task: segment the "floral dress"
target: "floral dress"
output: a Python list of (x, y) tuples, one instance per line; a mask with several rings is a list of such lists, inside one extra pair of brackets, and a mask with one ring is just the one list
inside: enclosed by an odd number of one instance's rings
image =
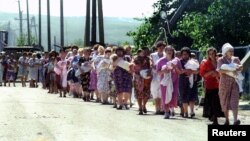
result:
[(118, 66), (117, 66), (114, 71), (114, 78), (116, 89), (118, 94), (125, 92), (127, 93), (131, 93), (132, 91), (132, 74), (129, 73), (129, 72), (122, 68)]
[(148, 69), (149, 71), (150, 67), (150, 59), (147, 57), (143, 57), (137, 56), (139, 57), (136, 57), (134, 61), (135, 65), (134, 69), (135, 73), (134, 74), (134, 82), (135, 92), (136, 98), (150, 98), (150, 91), (151, 79), (145, 79), (140, 75), (140, 71), (144, 69)]
[[(90, 93), (91, 92), (90, 87), (90, 79), (91, 71), (87, 71), (89, 72), (85, 72), (81, 73), (80, 78), (80, 82), (82, 86), (83, 91), (86, 92)], [(82, 63), (90, 62), (92, 59), (93, 58), (87, 58), (81, 57), (79, 60), (79, 65), (80, 67)]]

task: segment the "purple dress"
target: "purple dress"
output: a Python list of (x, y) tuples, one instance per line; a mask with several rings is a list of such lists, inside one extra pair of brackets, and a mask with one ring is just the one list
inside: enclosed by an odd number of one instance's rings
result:
[[(179, 76), (175, 70), (173, 70), (172, 69), (171, 74), (173, 85), (173, 89), (172, 98), (169, 104), (171, 108), (173, 108), (177, 107), (177, 103), (179, 92)], [(161, 71), (162, 67), (167, 64), (168, 60), (164, 57), (165, 58), (161, 58), (158, 62), (156, 67), (157, 71), (157, 72)], [(160, 85), (162, 99), (162, 103), (165, 103), (166, 93), (167, 87), (162, 85)], [(178, 58), (174, 58), (172, 61), (176, 65), (179, 69), (183, 68), (181, 66), (181, 64)], [(163, 75), (161, 75), (160, 78), (161, 81), (163, 79)]]
[(122, 68), (118, 66), (117, 66), (114, 71), (114, 80), (116, 88), (118, 94), (121, 93), (125, 92), (127, 93), (131, 93), (132, 91), (132, 76), (129, 72)]

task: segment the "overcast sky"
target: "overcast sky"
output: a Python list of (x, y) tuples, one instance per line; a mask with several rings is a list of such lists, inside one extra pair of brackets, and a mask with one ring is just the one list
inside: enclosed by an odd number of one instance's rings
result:
[[(151, 15), (153, 11), (152, 4), (158, 0), (103, 0), (103, 8), (104, 16), (109, 17), (142, 17), (142, 15), (146, 15), (147, 16)], [(64, 15), (67, 16), (81, 16), (85, 15), (86, 11), (86, 0), (64, 0)], [(17, 13), (18, 11), (18, 5), (17, 0), (0, 0), (0, 12), (6, 12)], [(59, 6), (60, 0), (50, 0), (51, 11), (51, 15), (54, 16), (59, 16), (60, 12)], [(30, 14), (37, 14), (38, 12), (38, 0), (29, 0), (29, 4)], [(46, 8), (47, 0), (42, 0), (42, 14), (46, 16), (47, 10), (47, 6)], [(26, 0), (20, 0), (21, 4), (21, 8), (24, 13), (26, 13)]]

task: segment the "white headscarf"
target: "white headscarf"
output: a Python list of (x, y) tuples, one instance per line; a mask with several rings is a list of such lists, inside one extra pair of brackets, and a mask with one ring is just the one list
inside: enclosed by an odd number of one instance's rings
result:
[(233, 49), (233, 46), (231, 44), (227, 43), (225, 43), (222, 47), (222, 52), (223, 56), (225, 56), (227, 52), (231, 49)]

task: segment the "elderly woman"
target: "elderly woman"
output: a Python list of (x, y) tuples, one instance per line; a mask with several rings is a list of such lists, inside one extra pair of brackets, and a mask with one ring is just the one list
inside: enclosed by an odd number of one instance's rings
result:
[(40, 66), (40, 62), (38, 58), (36, 58), (36, 53), (33, 53), (32, 56), (32, 58), (30, 58), (28, 64), (29, 62), (29, 73), (30, 87), (34, 88), (35, 87), (39, 87), (37, 86), (38, 74), (38, 67)]
[(49, 54), (49, 59), (47, 63), (47, 64), (44, 65), (45, 68), (47, 68), (46, 83), (47, 84), (49, 85), (49, 89), (48, 93), (56, 93), (57, 89), (56, 82), (56, 75), (54, 71), (55, 61), (56, 57), (56, 53), (53, 51), (52, 50)]
[[(222, 50), (223, 57), (222, 57), (218, 59), (217, 70), (218, 70), (220, 74), (219, 91), (220, 102), (222, 110), (224, 113), (226, 120), (225, 125), (229, 125), (229, 110), (232, 110), (234, 119), (234, 125), (238, 125), (240, 124), (240, 120), (238, 120), (238, 115), (239, 95), (239, 86), (236, 80), (237, 78), (227, 75), (231, 72), (232, 72), (236, 75), (238, 72), (242, 71), (243, 67), (240, 63), (240, 62), (239, 58), (234, 56), (234, 50), (232, 46), (228, 43), (227, 43), (223, 45)], [(228, 64), (233, 64), (236, 66), (235, 70), (227, 70), (222, 68), (223, 65), (230, 65)]]
[(18, 71), (18, 77), (21, 79), (22, 87), (26, 87), (26, 81), (25, 83), (27, 72), (28, 72), (27, 68), (28, 70), (28, 61), (27, 54), (25, 51), (22, 56), (19, 58), (18, 63), (19, 68)]
[[(127, 104), (129, 98), (132, 91), (132, 75), (130, 71), (125, 69), (118, 65), (112, 64), (115, 66), (114, 73), (114, 80), (117, 92), (118, 101), (118, 105), (117, 110), (122, 110), (122, 109), (124, 105), (126, 109), (130, 109), (129, 108)], [(118, 60), (124, 60), (125, 52), (125, 50), (121, 47), (120, 47), (116, 49), (116, 53), (118, 58)]]
[(218, 93), (219, 89), (219, 74), (216, 70), (217, 66), (216, 52), (217, 53), (216, 49), (212, 47), (207, 49), (207, 59), (202, 62), (200, 69), (200, 75), (203, 77), (205, 86), (205, 101), (203, 113), (203, 117), (207, 117), (213, 121), (212, 125), (216, 125), (218, 124), (217, 117), (223, 116), (223, 112), (221, 110), (220, 102)]
[(101, 61), (104, 57), (105, 51), (104, 47), (99, 45), (98, 48), (98, 55), (93, 56), (92, 60), (93, 62), (93, 68), (91, 72), (90, 85), (90, 89), (94, 91), (95, 91), (96, 99), (97, 97), (96, 102), (101, 102), (100, 96), (97, 89), (97, 67)]
[(7, 67), (8, 65), (7, 70), (7, 74), (8, 86), (10, 86), (10, 81), (13, 81), (13, 85), (15, 88), (16, 75), (17, 67), (17, 63), (15, 59), (14, 58), (14, 54), (11, 54), (10, 57), (11, 58), (7, 60), (7, 65), (8, 63)]
[(54, 70), (57, 75), (57, 82), (58, 80), (57, 84), (58, 90), (59, 88), (60, 97), (66, 97), (67, 89), (67, 67), (68, 61), (65, 59), (67, 54), (66, 50), (63, 47), (60, 51), (60, 57), (58, 57), (57, 56), (58, 60), (55, 64)]
[[(139, 107), (139, 115), (142, 115), (147, 113), (146, 105), (148, 100), (150, 97), (150, 92), (151, 76), (151, 72), (150, 59), (147, 55), (146, 57), (145, 48), (141, 48), (143, 49), (138, 51), (138, 55), (134, 60), (135, 67), (134, 68), (134, 78), (135, 92)], [(144, 75), (142, 74), (143, 70), (145, 72)]]
[(90, 91), (91, 93), (90, 86), (90, 82), (91, 62), (92, 58), (90, 57), (91, 51), (91, 49), (89, 48), (84, 48), (83, 51), (83, 56), (81, 56), (78, 63), (79, 67), (80, 72), (81, 70), (80, 78), (83, 91), (83, 97), (82, 97), (84, 101), (88, 101), (92, 100), (90, 98)]
[(98, 92), (100, 95), (102, 104), (108, 104), (108, 97), (110, 93), (110, 88), (109, 83), (111, 79), (111, 68), (110, 70), (111, 60), (110, 62), (111, 51), (110, 49), (106, 49), (105, 51), (105, 55), (101, 62), (99, 64), (97, 70), (97, 88)]
[(179, 77), (178, 77), (181, 72), (181, 65), (179, 59), (175, 58), (175, 52), (172, 46), (167, 46), (165, 49), (165, 57), (162, 58), (158, 61), (157, 66), (157, 71), (160, 76), (160, 80), (161, 80), (160, 84), (162, 101), (162, 105), (164, 105), (165, 114), (164, 118), (167, 119), (171, 118), (170, 117), (170, 108), (175, 108), (177, 107), (177, 103), (179, 91), (179, 80), (178, 82)]

